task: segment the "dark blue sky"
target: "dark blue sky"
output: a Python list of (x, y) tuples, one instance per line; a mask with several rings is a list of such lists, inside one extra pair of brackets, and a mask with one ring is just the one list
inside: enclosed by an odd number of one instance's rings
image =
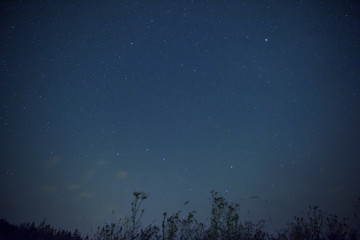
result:
[(197, 210), (200, 220), (210, 213), (209, 191), (218, 191), (229, 200), (240, 203), (242, 219), (271, 219), (276, 227), (281, 227), (310, 204), (319, 204), (324, 210), (350, 216), (360, 191), (360, 5), (354, 1), (154, 1), (75, 1), (33, 2), (9, 1), (0, 3), (0, 79), (0, 216), (16, 223), (46, 218), (54, 227), (78, 228), (86, 232), (110, 219), (114, 209), (116, 218), (129, 213), (132, 191), (143, 191), (151, 195), (144, 205), (146, 221), (160, 223), (163, 211), (176, 212), (186, 200), (191, 200), (185, 210)]

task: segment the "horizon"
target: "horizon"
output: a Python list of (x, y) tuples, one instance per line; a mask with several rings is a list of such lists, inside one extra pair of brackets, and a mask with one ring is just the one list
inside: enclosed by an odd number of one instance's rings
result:
[[(325, 211), (319, 206), (314, 204), (310, 206), (299, 215), (295, 216), (283, 226), (279, 227), (275, 227), (270, 215), (268, 220), (262, 219), (253, 220), (244, 218), (241, 214), (241, 206), (237, 203), (229, 202), (219, 193), (215, 191), (211, 191), (209, 200), (211, 201), (211, 212), (204, 221), (197, 218), (197, 210), (190, 210), (183, 208), (191, 202), (187, 200), (179, 210), (173, 213), (164, 212), (161, 222), (152, 221), (144, 224), (144, 212), (143, 203), (148, 199), (149, 195), (142, 192), (133, 192), (133, 199), (131, 203), (131, 214), (117, 218), (115, 216), (115, 211), (112, 211), (112, 217), (97, 227), (92, 226), (91, 231), (83, 232), (77, 228), (71, 229), (61, 228), (57, 228), (51, 225), (45, 217), (38, 223), (33, 221), (16, 224), (11, 223), (5, 219), (0, 218), (3, 222), (1, 227), (3, 236), (14, 237), (18, 234), (17, 237), (33, 237), (51, 233), (53, 237), (59, 234), (64, 237), (72, 238), (69, 235), (65, 236), (64, 231), (73, 234), (74, 238), (80, 233), (82, 238), (97, 239), (101, 239), (105, 236), (100, 234), (112, 232), (112, 237), (119, 236), (125, 237), (127, 233), (127, 224), (132, 224), (131, 219), (136, 219), (139, 229), (134, 233), (138, 235), (140, 230), (151, 228), (153, 234), (169, 224), (173, 223), (171, 219), (175, 216), (179, 217), (176, 223), (179, 229), (190, 229), (201, 234), (214, 234), (214, 221), (223, 224), (221, 228), (230, 226), (234, 224), (240, 228), (236, 230), (229, 230), (228, 234), (246, 234), (246, 226), (252, 226), (250, 232), (256, 233), (259, 229), (264, 235), (261, 238), (274, 240), (294, 237), (290, 234), (294, 234), (298, 237), (304, 237), (308, 232), (309, 227), (327, 239), (344, 239), (347, 237), (350, 239), (357, 238), (360, 225), (360, 197), (358, 197), (352, 216), (339, 216), (330, 212)], [(192, 238), (194, 233), (179, 231), (174, 231), (187, 239)], [(259, 196), (251, 196), (250, 199), (257, 199)], [(38, 233), (34, 235), (34, 225)], [(123, 226), (123, 231), (118, 230), (120, 226)], [(200, 225), (204, 226), (204, 230), (200, 230)], [(172, 231), (167, 226), (165, 231)], [(6, 223), (10, 224), (14, 227), (8, 227)], [(221, 229), (218, 234), (224, 234)], [(158, 235), (158, 240), (163, 235)], [(233, 223), (229, 225), (229, 219)], [(221, 214), (217, 216), (216, 212)], [(148, 239), (150, 235), (144, 239)]]
[[(146, 222), (146, 209), (144, 209), (143, 205), (149, 198), (149, 194), (142, 192), (133, 192), (133, 197), (136, 193), (140, 195), (139, 200), (144, 196), (146, 197), (138, 203), (137, 217), (135, 218), (139, 220), (139, 225), (140, 229), (144, 229), (150, 226), (156, 226), (160, 228), (165, 213), (169, 222), (169, 216), (174, 216), (178, 215), (180, 221), (186, 220), (190, 213), (195, 221), (196, 218), (197, 223), (203, 224), (209, 230), (211, 226), (212, 210), (215, 205), (214, 196), (221, 198), (229, 206), (233, 206), (235, 211), (234, 214), (238, 214), (239, 218), (238, 224), (245, 226), (246, 222), (250, 222), (254, 227), (262, 222), (264, 228), (259, 228), (276, 238), (278, 234), (285, 230), (290, 230), (290, 226), (293, 224), (299, 224), (296, 219), (304, 218), (304, 222), (310, 224), (309, 218), (314, 217), (314, 210), (318, 211), (317, 216), (321, 218), (316, 220), (322, 222), (317, 226), (322, 228), (322, 234), (326, 234), (326, 226), (334, 229), (336, 233), (336, 225), (326, 225), (331, 223), (328, 218), (332, 216), (338, 220), (337, 224), (346, 224), (344, 229), (347, 234), (351, 234), (352, 231), (359, 231), (360, 196), (358, 197), (351, 216), (339, 216), (331, 212), (325, 211), (319, 205), (313, 204), (309, 205), (298, 214), (291, 217), (285, 224), (281, 226), (274, 224), (272, 217), (257, 219), (246, 218), (241, 213), (242, 206), (238, 203), (234, 202), (229, 202), (221, 193), (212, 190), (209, 194), (212, 197), (208, 198), (211, 203), (212, 207), (210, 207), (209, 212), (205, 219), (199, 219), (196, 209), (190, 209), (186, 207), (191, 201), (187, 201), (175, 212), (163, 212), (161, 219), (153, 219), (150, 221)], [(32, 221), (26, 221), (18, 223), (10, 223), (7, 219), (1, 218), (3, 220), (14, 226), (29, 226), (33, 224), (38, 228), (48, 226), (52, 228), (55, 232), (64, 230), (73, 233), (77, 231), (81, 234), (82, 237), (88, 237), (91, 239), (101, 232), (99, 230), (106, 226), (110, 226), (111, 224), (122, 225), (126, 223), (127, 219), (131, 219), (133, 215), (129, 212), (118, 217), (113, 209), (111, 215), (105, 222), (95, 226), (92, 223), (90, 228), (84, 231), (72, 226), (69, 228), (59, 227), (55, 227), (44, 217), (40, 222)], [(265, 211), (268, 214), (269, 212), (266, 206), (266, 200), (263, 202)], [(258, 199), (260, 196), (252, 196), (248, 199)], [(136, 198), (134, 196), (131, 204), (134, 204)], [(248, 214), (248, 218), (250, 215), (247, 210)], [(303, 227), (303, 225), (297, 225)]]

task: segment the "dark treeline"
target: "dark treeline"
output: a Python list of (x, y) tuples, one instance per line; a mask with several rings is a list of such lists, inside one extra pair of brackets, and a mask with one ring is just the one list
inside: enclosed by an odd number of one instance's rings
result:
[(134, 199), (131, 205), (131, 215), (115, 222), (105, 224), (104, 226), (99, 227), (93, 236), (82, 237), (77, 229), (73, 232), (65, 230), (57, 230), (53, 228), (43, 220), (37, 227), (34, 223), (31, 224), (11, 225), (5, 219), (0, 220), (0, 239), (13, 240), (45, 240), (49, 239), (56, 240), (88, 240), (92, 239), (97, 240), (143, 240), (147, 239), (162, 240), (182, 239), (191, 240), (235, 239), (244, 240), (283, 240), (287, 239), (292, 240), (353, 240), (360, 239), (360, 197), (358, 201), (354, 215), (350, 218), (339, 219), (337, 215), (325, 213), (316, 205), (309, 207), (306, 217), (294, 217), (293, 222), (288, 223), (284, 229), (277, 230), (276, 233), (271, 234), (267, 232), (265, 221), (260, 221), (256, 223), (249, 221), (241, 221), (238, 212), (238, 204), (234, 203), (230, 203), (216, 192), (211, 191), (211, 211), (209, 219), (210, 222), (206, 225), (198, 221), (195, 216), (195, 211), (189, 212), (186, 217), (180, 217), (181, 210), (169, 216), (166, 212), (163, 215), (161, 226), (152, 225), (142, 226), (141, 222), (144, 211), (141, 207), (143, 201), (147, 199), (147, 195), (140, 192), (134, 192)]

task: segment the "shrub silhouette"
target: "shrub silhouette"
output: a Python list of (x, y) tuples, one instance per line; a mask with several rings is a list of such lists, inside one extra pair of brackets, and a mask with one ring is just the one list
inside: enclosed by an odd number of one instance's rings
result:
[(125, 239), (132, 239), (130, 240), (139, 239), (157, 239), (159, 230), (157, 226), (149, 226), (141, 230), (141, 221), (144, 211), (143, 209), (139, 210), (144, 200), (147, 199), (147, 195), (143, 193), (139, 192), (133, 192), (134, 199), (131, 203), (131, 216), (123, 219), (119, 219), (118, 223), (111, 223), (105, 224), (101, 229), (100, 226), (94, 236), (94, 240), (107, 239), (116, 239), (120, 240)]
[(48, 224), (47, 225), (45, 219), (37, 226), (35, 226), (34, 222), (31, 224), (26, 223), (19, 226), (11, 225), (5, 219), (0, 219), (0, 240), (46, 240), (50, 239), (55, 240), (79, 240), (88, 239), (88, 237), (82, 238), (78, 230), (75, 230), (73, 233), (69, 231), (65, 230), (57, 230), (53, 228)]
[[(120, 219), (118, 223), (107, 224), (103, 227), (99, 228), (95, 236), (95, 240), (106, 239), (156, 239), (163, 240), (186, 239), (195, 239), (197, 240), (206, 239), (265, 239), (270, 236), (264, 231), (265, 222), (261, 221), (256, 224), (246, 221), (242, 225), (239, 220), (238, 204), (233, 203), (229, 203), (218, 193), (212, 190), (210, 199), (211, 203), (211, 208), (210, 225), (207, 229), (205, 224), (198, 221), (195, 217), (196, 211), (190, 211), (186, 218), (180, 218), (181, 210), (169, 216), (167, 212), (163, 212), (163, 218), (161, 226), (161, 235), (159, 227), (150, 225), (144, 229), (140, 229), (140, 223), (144, 210), (142, 209), (140, 215), (139, 214), (141, 203), (148, 197), (143, 193), (134, 192), (134, 201), (131, 204), (131, 210), (132, 214), (130, 218)], [(186, 201), (185, 205), (189, 203)]]
[(140, 207), (142, 203), (147, 197), (144, 193), (135, 192), (131, 210), (132, 214), (130, 218), (125, 218), (124, 221), (119, 220), (118, 224), (105, 225), (96, 235), (97, 239), (152, 239), (167, 240), (180, 239), (209, 240), (221, 239), (258, 240), (283, 240), (287, 239), (292, 240), (324, 240), (347, 239), (359, 239), (358, 232), (360, 224), (359, 218), (360, 214), (360, 199), (359, 197), (354, 216), (355, 225), (352, 229), (348, 219), (338, 220), (338, 216), (331, 214), (325, 214), (317, 205), (309, 206), (306, 218), (294, 216), (294, 222), (288, 223), (286, 229), (278, 230), (275, 235), (267, 234), (264, 220), (254, 223), (247, 221), (241, 222), (238, 212), (238, 203), (230, 203), (217, 192), (211, 190), (211, 210), (209, 227), (207, 228), (205, 224), (198, 221), (195, 217), (196, 211), (189, 212), (186, 218), (180, 218), (181, 210), (169, 216), (167, 212), (163, 212), (163, 218), (161, 226), (161, 232), (159, 227), (150, 225), (142, 230), (140, 222), (144, 212), (143, 208), (140, 212)]
[[(133, 192), (134, 199), (131, 203), (131, 215), (118, 220), (117, 222), (107, 223), (103, 227), (98, 227), (97, 231), (92, 238), (81, 236), (78, 230), (72, 232), (65, 230), (56, 230), (46, 223), (45, 219), (37, 226), (28, 223), (17, 226), (9, 224), (6, 220), (0, 218), (0, 240), (4, 239), (9, 240), (43, 240), (47, 239), (62, 240), (81, 240), (85, 239), (104, 240), (171, 240), (176, 239), (185, 240), (214, 240), (223, 239), (230, 240), (234, 239), (243, 240), (336, 240), (353, 240), (360, 239), (359, 228), (360, 230), (360, 198), (358, 198), (358, 202), (352, 219), (346, 218), (339, 220), (336, 215), (324, 213), (317, 205), (309, 206), (306, 217), (294, 217), (294, 221), (287, 224), (285, 228), (277, 231), (274, 235), (267, 233), (264, 219), (256, 223), (248, 221), (241, 221), (238, 212), (239, 204), (227, 202), (225, 198), (215, 191), (211, 191), (210, 201), (211, 205), (210, 221), (207, 225), (198, 221), (195, 216), (196, 212), (194, 211), (189, 212), (186, 217), (181, 217), (181, 210), (171, 215), (165, 212), (160, 227), (151, 224), (147, 226), (142, 226), (141, 221), (145, 210), (141, 208), (142, 204), (148, 197), (145, 193), (139, 192)], [(188, 200), (184, 205), (189, 204)]]
[(358, 228), (352, 229), (349, 223), (348, 224), (349, 219), (345, 218), (341, 221), (339, 221), (337, 216), (332, 214), (326, 214), (322, 211), (321, 211), (317, 205), (309, 206), (307, 214), (307, 218), (301, 217), (294, 217), (295, 222), (288, 223), (287, 228), (278, 232), (278, 239), (301, 240), (326, 240), (349, 239), (359, 239), (358, 234)]

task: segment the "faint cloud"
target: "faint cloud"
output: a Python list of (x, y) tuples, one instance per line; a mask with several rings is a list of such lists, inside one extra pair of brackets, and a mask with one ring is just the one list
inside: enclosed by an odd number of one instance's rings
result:
[(42, 187), (42, 191), (49, 193), (53, 193), (57, 191), (56, 190), (55, 186), (51, 185), (46, 185)]
[(88, 170), (85, 174), (85, 178), (88, 180), (92, 179), (95, 175), (96, 175), (97, 171), (96, 169), (92, 169)]
[(68, 190), (73, 191), (79, 190), (82, 186), (81, 184), (75, 183), (73, 184), (68, 185)]
[(98, 166), (103, 166), (108, 165), (108, 161), (104, 160), (100, 160), (97, 162)]
[(54, 167), (58, 166), (61, 162), (61, 158), (57, 156), (55, 156), (53, 157), (47, 161), (45, 162), (47, 163), (45, 163), (47, 167)]
[(127, 179), (128, 177), (128, 172), (123, 170), (121, 170), (117, 172), (116, 175), (119, 180), (123, 180), (122, 181)]
[(94, 195), (91, 193), (83, 191), (83, 192), (78, 193), (77, 196), (78, 198), (82, 200), (83, 199), (89, 199), (93, 197)]

